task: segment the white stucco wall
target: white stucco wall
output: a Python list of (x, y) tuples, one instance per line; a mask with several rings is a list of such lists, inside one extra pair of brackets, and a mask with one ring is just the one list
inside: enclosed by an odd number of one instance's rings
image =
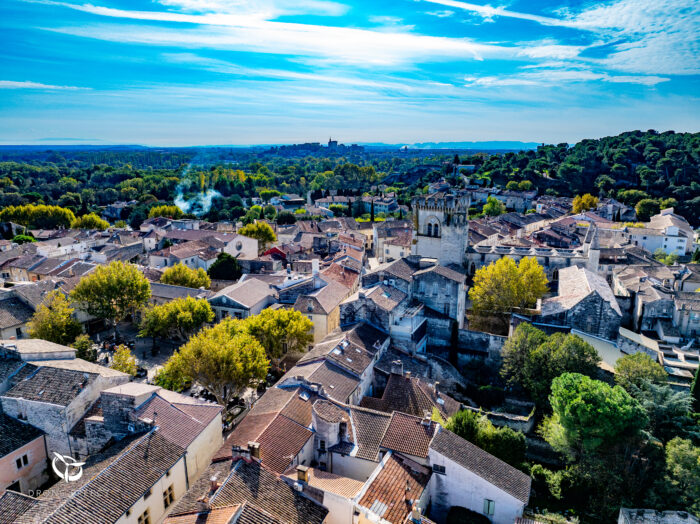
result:
[(451, 506), (460, 506), (479, 513), (483, 513), (485, 499), (493, 500), (495, 504), (495, 510), (491, 520), (496, 524), (512, 524), (517, 517), (521, 516), (525, 505), (519, 500), (453, 461), (431, 449), (429, 449), (429, 459), (431, 466), (437, 464), (445, 467), (445, 474), (433, 473), (428, 486), (430, 490), (433, 511), (446, 514)]

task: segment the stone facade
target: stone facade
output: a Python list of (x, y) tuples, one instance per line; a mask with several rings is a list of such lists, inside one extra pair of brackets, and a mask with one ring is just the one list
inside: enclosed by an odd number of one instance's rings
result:
[(615, 340), (619, 331), (621, 319), (621, 315), (605, 300), (597, 293), (592, 293), (559, 315), (551, 317), (542, 317), (543, 321), (565, 325), (578, 330), (601, 337), (607, 340)]
[(463, 264), (468, 241), (468, 212), (471, 200), (469, 195), (452, 196), (441, 193), (437, 193), (433, 195), (417, 197), (412, 202), (414, 217), (414, 227), (413, 254), (437, 259), (441, 265), (457, 264), (461, 266)]

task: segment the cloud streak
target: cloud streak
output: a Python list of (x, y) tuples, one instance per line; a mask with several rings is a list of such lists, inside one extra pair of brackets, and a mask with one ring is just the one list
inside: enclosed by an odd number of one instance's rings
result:
[(54, 85), (46, 84), (30, 81), (20, 81), (0, 80), (0, 89), (15, 89), (44, 90), (67, 90), (72, 91), (90, 89), (88, 88), (74, 86)]

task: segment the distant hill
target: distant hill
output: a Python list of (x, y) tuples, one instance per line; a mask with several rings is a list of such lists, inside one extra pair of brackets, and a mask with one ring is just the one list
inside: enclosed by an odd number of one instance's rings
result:
[(367, 147), (392, 148), (399, 148), (406, 147), (410, 149), (447, 150), (482, 150), (496, 151), (503, 150), (514, 151), (535, 149), (542, 144), (534, 142), (508, 141), (494, 141), (468, 142), (424, 142), (409, 144), (359, 143)]

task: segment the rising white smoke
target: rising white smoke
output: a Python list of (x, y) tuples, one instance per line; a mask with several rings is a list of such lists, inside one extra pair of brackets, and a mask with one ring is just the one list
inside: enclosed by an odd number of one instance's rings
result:
[[(213, 189), (209, 189), (205, 192), (201, 192), (185, 200), (185, 192), (189, 190), (193, 181), (188, 179), (183, 178), (176, 188), (177, 194), (173, 203), (185, 213), (191, 213), (197, 216), (203, 215), (209, 212), (214, 198), (222, 197), (221, 193)], [(189, 163), (183, 171), (182, 177), (186, 177), (192, 167), (192, 163)]]

